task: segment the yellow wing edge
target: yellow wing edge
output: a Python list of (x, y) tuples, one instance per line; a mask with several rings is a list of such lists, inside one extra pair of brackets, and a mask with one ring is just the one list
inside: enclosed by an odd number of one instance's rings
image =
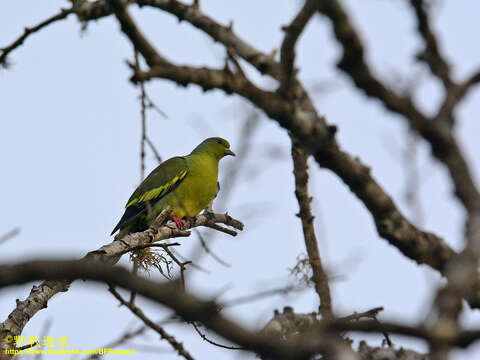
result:
[(175, 177), (169, 182), (159, 187), (150, 190), (142, 194), (138, 197), (131, 200), (125, 207), (126, 208), (132, 205), (140, 202), (144, 202), (165, 195), (171, 187), (173, 187), (177, 182), (182, 180), (187, 174), (189, 170), (183, 170), (179, 175)]

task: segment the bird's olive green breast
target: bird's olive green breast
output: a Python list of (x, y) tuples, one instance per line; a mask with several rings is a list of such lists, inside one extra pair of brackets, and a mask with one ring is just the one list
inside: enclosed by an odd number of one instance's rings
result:
[(180, 218), (187, 216), (196, 216), (212, 201), (215, 196), (217, 191), (218, 171), (218, 160), (206, 154), (198, 154), (185, 157), (188, 168), (188, 174), (175, 191), (165, 197), (163, 201), (159, 201), (158, 206), (164, 208), (169, 205), (173, 205), (174, 209), (172, 214)]

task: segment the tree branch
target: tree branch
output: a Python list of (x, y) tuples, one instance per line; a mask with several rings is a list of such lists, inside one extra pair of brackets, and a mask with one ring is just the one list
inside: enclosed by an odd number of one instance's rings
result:
[(281, 86), (283, 90), (288, 92), (291, 86), (293, 78), (295, 77), (294, 63), (295, 59), (295, 46), (298, 39), (309, 21), (313, 16), (317, 9), (317, 0), (306, 0), (303, 5), (303, 6), (299, 12), (289, 25), (283, 28), (285, 35), (281, 46), (280, 61), (283, 67), (283, 78)]
[(344, 345), (326, 337), (316, 336), (303, 337), (294, 341), (275, 341), (267, 336), (248, 331), (219, 314), (217, 305), (211, 301), (201, 300), (187, 293), (178, 291), (176, 285), (169, 283), (158, 283), (138, 276), (121, 267), (115, 267), (95, 261), (31, 261), (12, 265), (0, 265), (0, 287), (16, 284), (23, 284), (34, 280), (47, 279), (58, 282), (71, 282), (77, 279), (84, 279), (97, 281), (121, 287), (127, 290), (135, 292), (172, 309), (187, 322), (198, 321), (202, 323), (210, 329), (226, 339), (265, 356), (281, 359), (303, 359), (318, 353), (334, 355), (343, 354), (349, 354), (348, 359), (359, 359), (351, 350), (347, 350)]
[(123, 298), (118, 291), (116, 291), (114, 287), (110, 287), (109, 290), (112, 294), (121, 304), (121, 305), (125, 306), (135, 315), (147, 326), (159, 334), (161, 338), (167, 341), (178, 354), (188, 360), (194, 360), (190, 353), (184, 348), (183, 344), (179, 342), (171, 335), (166, 332), (163, 327), (162, 327), (147, 317), (140, 308), (123, 299)]
[[(15, 308), (4, 322), (0, 324), (0, 351), (3, 351), (4, 347), (9, 345), (3, 342), (6, 336), (16, 336), (20, 335), (23, 329), (30, 319), (39, 311), (47, 307), (48, 302), (56, 293), (68, 291), (70, 282), (64, 281), (51, 281), (47, 280), (38, 286), (33, 287), (28, 297), (22, 301), (18, 300)], [(189, 236), (190, 232), (183, 230), (178, 230), (173, 221), (169, 221), (158, 228), (151, 228), (143, 232), (133, 233), (126, 236), (120, 240), (115, 240), (110, 243), (103, 246), (97, 250), (90, 252), (83, 258), (83, 261), (95, 261), (113, 264), (117, 262), (123, 254), (136, 249), (145, 247), (159, 241), (170, 238)], [(234, 219), (227, 214), (203, 214), (197, 216), (193, 223), (187, 222), (185, 229), (203, 226), (212, 222), (225, 224), (239, 230), (243, 230), (243, 224), (239, 221)], [(153, 225), (161, 226), (161, 219), (165, 219), (172, 210), (171, 206), (162, 212), (153, 223)]]
[(392, 200), (370, 174), (370, 169), (359, 160), (342, 151), (330, 135), (323, 135), (336, 130), (325, 126), (325, 120), (314, 113), (309, 112), (299, 109), (295, 111), (295, 106), (281, 98), (277, 94), (261, 90), (242, 79), (233, 78), (218, 70), (178, 66), (168, 67), (162, 66), (153, 68), (149, 73), (136, 74), (133, 78), (154, 77), (166, 78), (183, 85), (190, 83), (195, 83), (205, 89), (220, 88), (227, 92), (231, 90), (247, 98), (297, 137), (305, 150), (313, 153), (314, 157), (320, 166), (328, 168), (337, 174), (350, 188), (365, 205), (373, 216), (379, 235), (386, 239), (399, 249), (407, 256), (421, 264), (427, 264), (443, 273), (446, 263), (454, 255), (454, 251), (439, 237), (431, 233), (421, 231), (408, 221), (396, 206)]
[(32, 27), (24, 27), (24, 33), (19, 37), (12, 43), (6, 47), (0, 48), (0, 65), (8, 66), (7, 57), (12, 51), (21, 46), (26, 39), (32, 34), (39, 31), (44, 28), (51, 24), (64, 19), (74, 12), (71, 7), (70, 9), (62, 9), (59, 13), (52, 16)]
[(450, 125), (454, 125), (454, 110), (459, 103), (463, 100), (472, 88), (477, 85), (480, 81), (480, 70), (478, 70), (460, 84), (453, 84), (446, 93), (442, 104), (436, 115), (435, 114), (434, 119), (442, 119)]
[(437, 314), (436, 320), (432, 327), (432, 333), (438, 335), (429, 341), (432, 355), (435, 360), (448, 359), (448, 355), (451, 349), (451, 344), (444, 341), (443, 337), (458, 337), (461, 331), (461, 326), (459, 318), (462, 310), (462, 297), (474, 302), (480, 290), (478, 282), (478, 263), (480, 256), (480, 211), (472, 212), (467, 221), (465, 232), (466, 244), (462, 252), (455, 256), (448, 264), (446, 272), (448, 283), (437, 291), (431, 312)]
[[(135, 81), (146, 80), (158, 77), (168, 79), (182, 85), (197, 84), (205, 90), (215, 88), (223, 89), (227, 94), (234, 92), (249, 100), (296, 137), (304, 150), (312, 154), (319, 165), (335, 172), (350, 188), (365, 205), (373, 216), (379, 235), (386, 239), (408, 257), (420, 264), (427, 264), (443, 273), (447, 263), (455, 253), (442, 239), (433, 234), (421, 231), (408, 221), (381, 187), (370, 174), (370, 170), (358, 158), (354, 158), (340, 149), (334, 138), (336, 128), (328, 125), (323, 117), (318, 116), (307, 94), (293, 101), (287, 100), (276, 93), (262, 90), (243, 77), (219, 70), (176, 65), (164, 62), (160, 65), (155, 66), (148, 71), (140, 73), (136, 72), (131, 79)], [(117, 9), (119, 21), (125, 23), (122, 27), (136, 48), (145, 50), (144, 56), (155, 58), (163, 58), (150, 53), (151, 45), (141, 44), (147, 41), (140, 33), (124, 8)], [(394, 103), (403, 106), (407, 103), (409, 111), (418, 112), (408, 99), (400, 98), (394, 93), (381, 86), (391, 97)], [(468, 181), (472, 178), (463, 175), (461, 170), (467, 170), (465, 162), (457, 163), (450, 158), (450, 164), (458, 170), (458, 179)], [(355, 37), (346, 24), (348, 30), (342, 29), (341, 34), (355, 43)], [(118, 2), (118, 6), (122, 6), (122, 0), (110, 0)], [(462, 197), (466, 203), (470, 201), (467, 196)], [(334, 0), (327, 4), (337, 4)], [(470, 193), (470, 188), (463, 194)], [(458, 187), (464, 190), (464, 185)], [(340, 13), (341, 17), (347, 15)]]
[(236, 54), (256, 68), (261, 74), (267, 74), (278, 80), (281, 78), (282, 72), (281, 65), (271, 57), (255, 48), (236, 35), (231, 26), (225, 26), (221, 25), (193, 5), (187, 5), (175, 0), (137, 0), (138, 6), (149, 6), (157, 8), (167, 12), (177, 17), (179, 21), (186, 21), (207, 34), (215, 41), (222, 43), (227, 48), (231, 48)]
[(370, 360), (387, 360), (385, 359), (394, 360), (430, 360), (430, 356), (423, 354), (410, 350), (405, 349), (401, 347), (400, 349), (382, 347), (374, 347), (368, 346), (365, 341), (361, 341), (359, 345), (359, 352), (363, 358)]
[(307, 161), (309, 155), (300, 148), (293, 137), (291, 137), (292, 146), (291, 153), (294, 168), (293, 172), (295, 179), (295, 193), (299, 206), (300, 210), (297, 216), (301, 219), (305, 245), (307, 250), (309, 261), (313, 274), (313, 282), (320, 301), (319, 311), (323, 319), (329, 320), (333, 318), (333, 314), (328, 277), (324, 270), (319, 252), (318, 246), (313, 223), (314, 218), (311, 212), (310, 204), (312, 200), (308, 192), (308, 168)]
[(331, 20), (336, 38), (343, 48), (343, 55), (337, 66), (351, 77), (357, 87), (369, 96), (380, 100), (386, 108), (405, 117), (411, 128), (420, 134), (430, 144), (434, 156), (447, 167), (455, 188), (455, 193), (468, 212), (474, 211), (480, 207), (480, 194), (474, 182), (468, 165), (451, 130), (448, 119), (431, 119), (423, 115), (414, 105), (410, 98), (401, 96), (389, 89), (374, 76), (365, 61), (363, 45), (346, 12), (337, 0), (322, 1), (319, 11)]
[(450, 74), (450, 66), (439, 49), (435, 33), (431, 29), (429, 22), (428, 14), (425, 8), (427, 5), (424, 0), (410, 0), (410, 4), (413, 9), (417, 19), (417, 29), (424, 42), (425, 47), (424, 51), (417, 55), (417, 58), (427, 64), (432, 74), (439, 78), (447, 90), (453, 85)]

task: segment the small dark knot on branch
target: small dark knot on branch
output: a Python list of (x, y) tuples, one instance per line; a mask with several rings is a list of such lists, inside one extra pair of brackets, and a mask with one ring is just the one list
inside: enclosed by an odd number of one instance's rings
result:
[(212, 315), (216, 315), (220, 312), (222, 308), (220, 304), (218, 304), (214, 301), (209, 301), (205, 309), (205, 312)]
[(327, 128), (329, 135), (333, 137), (336, 133), (338, 129), (336, 125), (328, 125)]

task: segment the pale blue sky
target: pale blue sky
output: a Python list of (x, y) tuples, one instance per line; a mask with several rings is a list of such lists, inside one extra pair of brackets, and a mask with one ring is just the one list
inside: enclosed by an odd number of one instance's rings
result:
[[(140, 127), (138, 90), (127, 81), (130, 74), (124, 60), (132, 58), (132, 49), (112, 17), (90, 24), (84, 33), (73, 16), (32, 36), (10, 58), (12, 69), (0, 72), (0, 147), (2, 211), (0, 234), (19, 225), (21, 234), (2, 246), (1, 261), (12, 261), (40, 256), (78, 257), (112, 240), (108, 235), (122, 213), (124, 203), (139, 181), (139, 149)], [(247, 224), (244, 233), (235, 238), (218, 233), (211, 247), (233, 266), (226, 269), (205, 255), (201, 264), (210, 274), (193, 271), (187, 286), (207, 297), (229, 289), (220, 299), (228, 299), (293, 282), (288, 270), (305, 251), (295, 202), (288, 136), (276, 123), (263, 117), (257, 132), (252, 138), (252, 155), (242, 169), (227, 211)], [(321, 251), (331, 274), (342, 278), (332, 284), (335, 310), (340, 315), (384, 305), (383, 318), (421, 322), (439, 275), (426, 267), (419, 267), (377, 236), (372, 219), (364, 207), (335, 176), (311, 163), (311, 186)], [(331, 123), (339, 125), (338, 139), (344, 148), (372, 166), (374, 176), (409, 215), (404, 198), (405, 178), (402, 160), (406, 130), (404, 122), (351, 88), (351, 82), (333, 67), (340, 52), (327, 21), (317, 16), (308, 26), (297, 47), (300, 77), (311, 91), (327, 83), (328, 93), (315, 93), (314, 102)], [(207, 136), (221, 136), (229, 139), (235, 152), (246, 105), (237, 97), (228, 97), (218, 90), (205, 93), (195, 87), (181, 88), (166, 81), (155, 81), (146, 86), (151, 97), (167, 115), (168, 120), (149, 112), (148, 134), (164, 158), (188, 153)], [(414, 63), (412, 55), (421, 45), (415, 30), (415, 23), (406, 1), (352, 0), (344, 2), (362, 33), (374, 71), (393, 85), (417, 78), (422, 80), (415, 99), (426, 111), (432, 111), (441, 99), (441, 90), (423, 66)], [(119, 336), (132, 318), (127, 309), (120, 308), (104, 286), (75, 283), (68, 293), (58, 295), (27, 326), (24, 335), (38, 335), (47, 317), (53, 319), (50, 336), (66, 335), (76, 348), (96, 348)], [(234, 19), (234, 29), (239, 35), (267, 53), (278, 47), (283, 35), (280, 28), (294, 17), (298, 2), (286, 0), (240, 1), (202, 0), (202, 9), (224, 24)], [(137, 22), (160, 51), (176, 62), (198, 65), (223, 66), (223, 49), (192, 27), (156, 10), (131, 8)], [(480, 50), (477, 45), (479, 2), (445, 1), (434, 10), (434, 27), (439, 32), (442, 48), (454, 65), (454, 74), (461, 80), (480, 64)], [(442, 236), (457, 249), (462, 243), (463, 211), (452, 195), (452, 188), (444, 168), (432, 160), (424, 143), (420, 143), (418, 165), (425, 180), (420, 191), (425, 217), (424, 228)], [(53, 14), (61, 6), (68, 6), (67, 1), (5, 1), (0, 2), (0, 47), (9, 43), (27, 27)], [(311, 312), (318, 306), (314, 291), (274, 298), (229, 309), (226, 313), (253, 329), (262, 326), (276, 309), (288, 304), (298, 311)], [(480, 167), (479, 134), (480, 91), (473, 92), (460, 107), (457, 132), (477, 179)], [(189, 327), (176, 325), (165, 327), (180, 339), (196, 359), (228, 359), (238, 355), (205, 344)], [(0, 315), (2, 321), (12, 309), (16, 298), (23, 298), (29, 293), (30, 285), (1, 290)], [(139, 300), (153, 319), (160, 319), (169, 314), (162, 308)], [(186, 255), (198, 242), (195, 237), (182, 240), (181, 254)], [(423, 345), (394, 336), (394, 343), (424, 350)], [(479, 345), (455, 357), (462, 360), (480, 354)], [(473, 312), (466, 313), (469, 324), (478, 324), (480, 316)], [(155, 167), (155, 160), (149, 152), (147, 172)], [(273, 147), (281, 154), (275, 161), (268, 156)], [(157, 344), (158, 337), (152, 333), (146, 343)], [(224, 159), (222, 169), (237, 159)], [(269, 87), (272, 81), (254, 78)], [(141, 359), (154, 359), (154, 355), (145, 353)], [(373, 344), (379, 344), (379, 337), (371, 337)], [(176, 358), (175, 354), (166, 353), (164, 358)]]

